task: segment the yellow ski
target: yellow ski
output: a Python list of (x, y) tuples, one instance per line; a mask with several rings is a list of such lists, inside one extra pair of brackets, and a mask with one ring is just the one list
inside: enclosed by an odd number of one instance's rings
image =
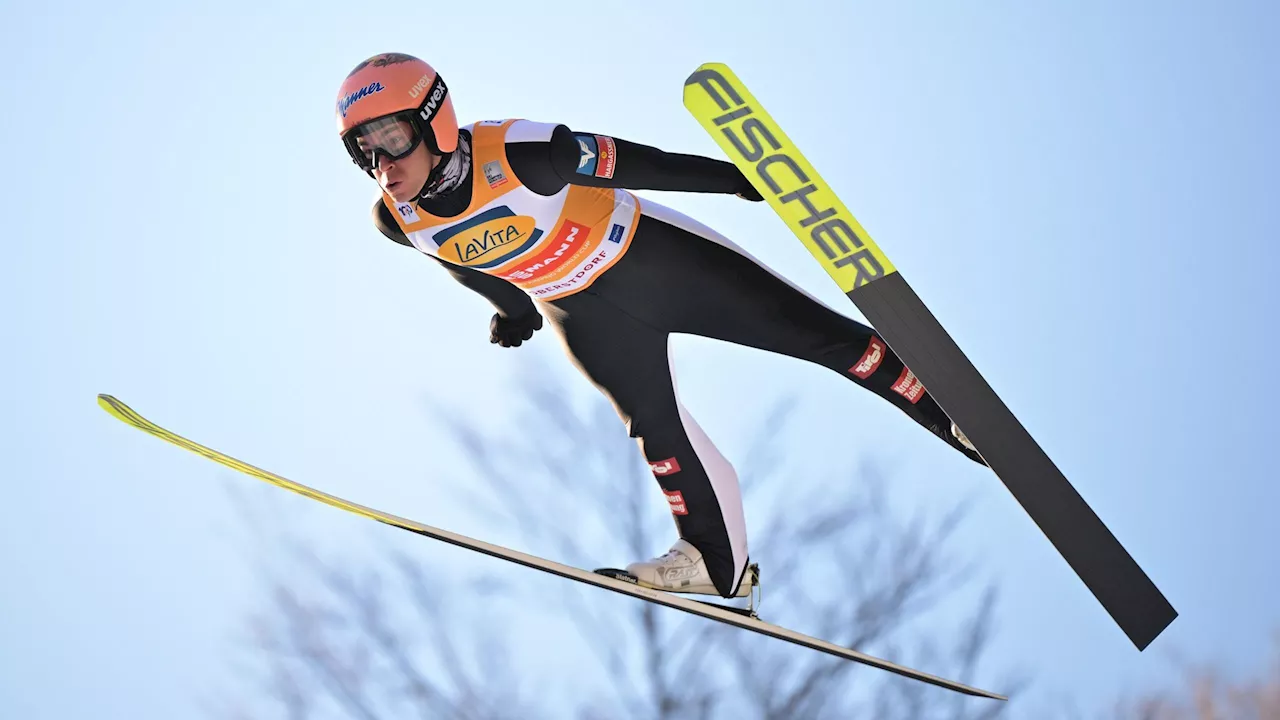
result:
[(111, 395), (98, 394), (98, 404), (109, 413), (124, 422), (154, 436), (238, 471), (327, 504), (401, 529), (545, 572), (638, 598), (751, 631), (968, 695), (1007, 701), (1005, 696), (932, 675), (871, 656), (741, 614), (741, 610), (695, 600), (641, 586), (606, 575), (566, 565), (426, 525), (361, 505), (314, 489), (257, 467), (195, 442), (153, 423)]

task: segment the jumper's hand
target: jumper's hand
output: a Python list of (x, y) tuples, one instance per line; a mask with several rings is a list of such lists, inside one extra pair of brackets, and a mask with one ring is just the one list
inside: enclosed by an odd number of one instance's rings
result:
[(525, 341), (530, 339), (536, 330), (541, 329), (543, 322), (542, 316), (535, 310), (515, 318), (504, 317), (499, 313), (495, 313), (491, 320), (490, 327), (490, 342), (505, 347), (519, 347)]

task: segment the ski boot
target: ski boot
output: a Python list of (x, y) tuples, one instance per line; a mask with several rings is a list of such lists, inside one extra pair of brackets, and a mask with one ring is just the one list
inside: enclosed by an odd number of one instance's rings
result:
[[(701, 554), (695, 547), (683, 539), (679, 539), (667, 553), (654, 559), (631, 563), (623, 570), (599, 568), (596, 572), (652, 589), (673, 593), (710, 595), (722, 597), (711, 581)], [(754, 562), (746, 567), (732, 598), (751, 598), (746, 609), (720, 605), (725, 609), (755, 617), (759, 584), (759, 567)]]

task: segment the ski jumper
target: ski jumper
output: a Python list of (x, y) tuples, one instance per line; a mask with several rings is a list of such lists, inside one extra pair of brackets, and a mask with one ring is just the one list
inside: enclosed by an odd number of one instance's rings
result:
[(382, 194), (373, 206), (374, 223), (386, 237), (434, 257), (457, 281), (488, 299), (502, 318), (523, 318), (539, 312), (560, 337), (572, 362), (611, 402), (647, 460), (673, 514), (679, 534), (702, 553), (716, 590), (730, 598), (749, 562), (746, 528), (737, 474), (680, 401), (668, 349), (671, 333), (686, 333), (782, 354), (821, 365), (883, 398), (971, 460), (983, 462), (950, 434), (950, 420), (920, 383), (872, 329), (829, 308), (758, 261), (719, 233), (676, 211), (631, 193), (629, 189), (737, 194), (759, 199), (748, 181), (733, 163), (665, 151), (610, 136), (574, 131), (563, 125), (516, 120), (477, 123), (462, 129), (462, 142), (471, 152), (469, 177), (457, 191), (403, 205)]

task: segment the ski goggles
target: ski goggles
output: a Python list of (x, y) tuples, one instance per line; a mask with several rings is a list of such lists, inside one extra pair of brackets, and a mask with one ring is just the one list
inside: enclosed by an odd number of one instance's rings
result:
[(413, 152), (422, 141), (423, 137), (414, 118), (415, 113), (410, 111), (377, 118), (366, 122), (350, 130), (343, 137), (343, 141), (355, 163), (365, 171), (370, 172), (376, 167), (378, 155), (382, 155), (391, 161), (403, 159)]

